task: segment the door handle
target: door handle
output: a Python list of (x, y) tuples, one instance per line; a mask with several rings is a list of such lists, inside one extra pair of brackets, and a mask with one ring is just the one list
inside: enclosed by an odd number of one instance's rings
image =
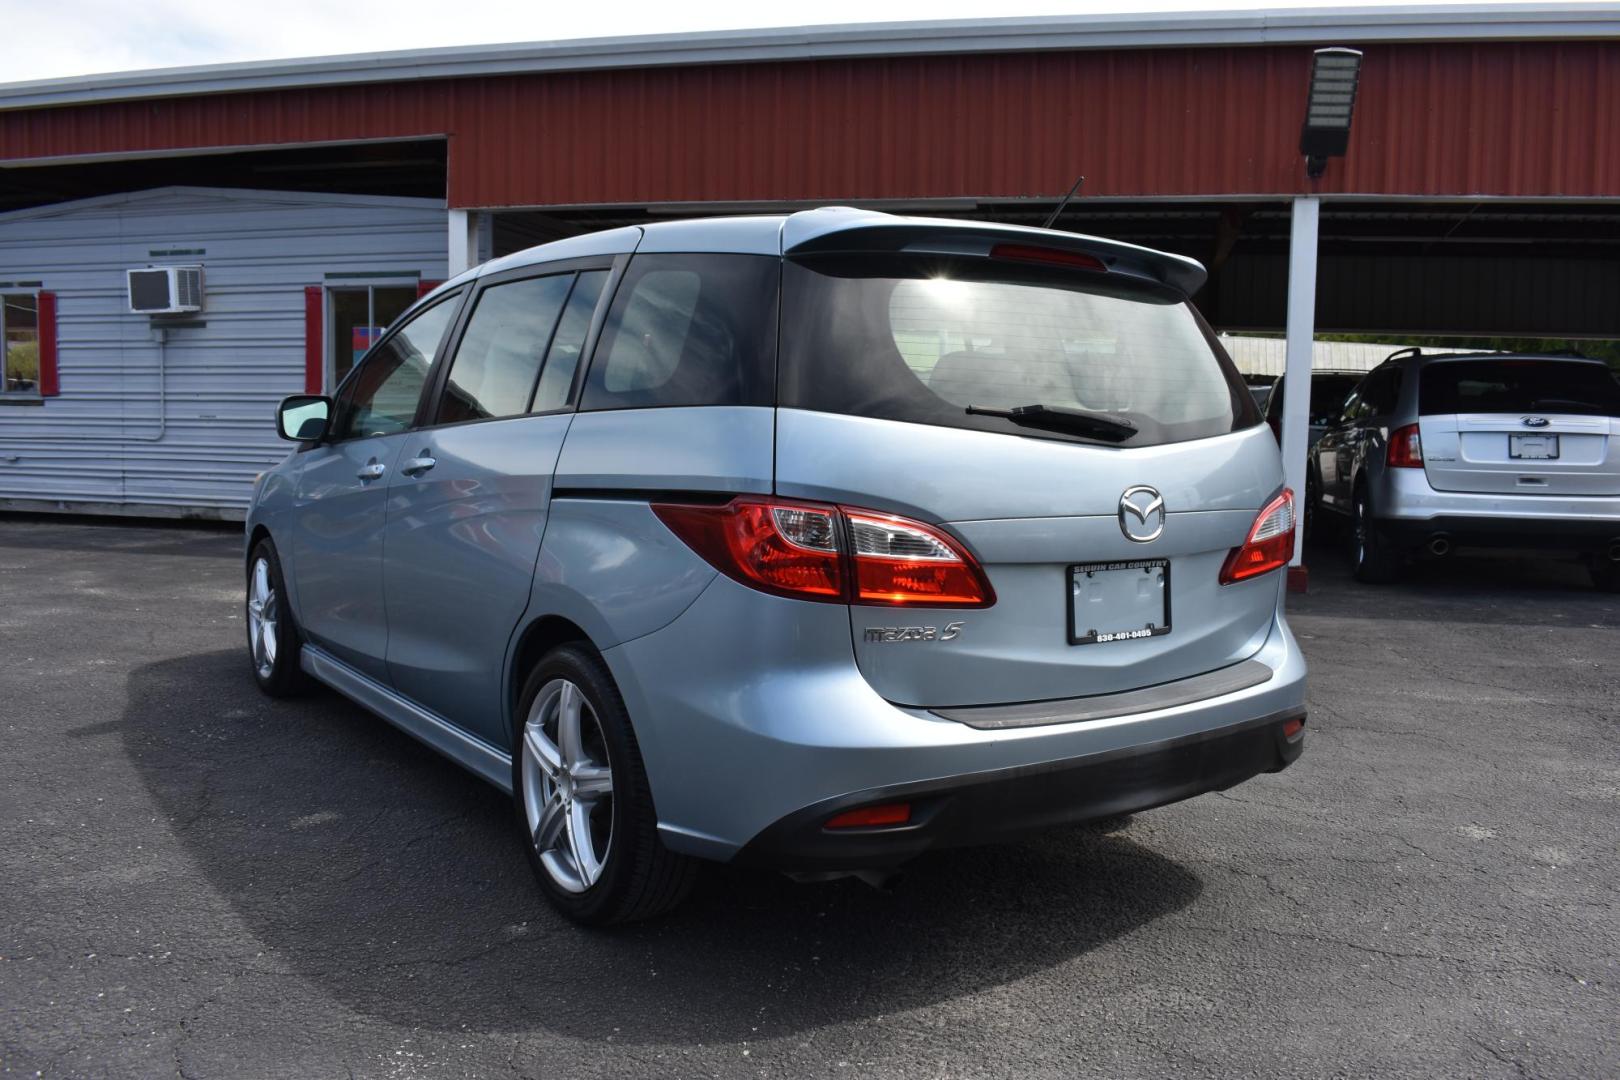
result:
[(361, 468), (357, 473), (357, 477), (364, 482), (381, 478), (386, 473), (386, 465), (376, 462), (371, 462)]
[(410, 476), (418, 476), (432, 469), (436, 464), (436, 459), (424, 453), (423, 455), (406, 461), (401, 465), (401, 472)]

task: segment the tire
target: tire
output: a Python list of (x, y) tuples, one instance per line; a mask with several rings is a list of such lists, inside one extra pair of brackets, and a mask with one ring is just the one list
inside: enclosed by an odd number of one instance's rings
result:
[(1362, 583), (1377, 584), (1389, 583), (1398, 579), (1403, 567), (1402, 557), (1378, 523), (1365, 487), (1358, 486), (1355, 492), (1353, 518), (1350, 534), (1350, 546), (1354, 578)]
[(245, 607), (249, 656), (258, 686), (267, 695), (277, 698), (295, 696), (308, 691), (313, 683), (300, 667), (300, 642), (290, 608), (285, 602), (286, 588), (274, 543), (267, 538), (256, 544), (247, 562)]
[(686, 897), (695, 879), (696, 861), (666, 850), (658, 836), (656, 815), (642, 758), (623, 700), (600, 657), (586, 646), (571, 643), (549, 652), (529, 675), (520, 696), (513, 759), (513, 787), (516, 818), (525, 851), (543, 892), (560, 913), (584, 925), (601, 926), (650, 918), (674, 908)]
[(1605, 558), (1600, 554), (1591, 557), (1588, 564), (1589, 571), (1595, 588), (1601, 591), (1620, 594), (1620, 564)]

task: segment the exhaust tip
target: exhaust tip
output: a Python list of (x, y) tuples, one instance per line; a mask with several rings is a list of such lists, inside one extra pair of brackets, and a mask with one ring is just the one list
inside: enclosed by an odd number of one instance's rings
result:
[(1611, 562), (1620, 563), (1620, 538), (1611, 542), (1607, 549), (1607, 557)]
[[(1452, 543), (1448, 537), (1442, 535), (1433, 537), (1428, 541), (1427, 549), (1430, 554), (1436, 557), (1445, 557), (1452, 549)], [(1614, 551), (1620, 548), (1620, 542), (1616, 542), (1611, 548), (1611, 558)]]

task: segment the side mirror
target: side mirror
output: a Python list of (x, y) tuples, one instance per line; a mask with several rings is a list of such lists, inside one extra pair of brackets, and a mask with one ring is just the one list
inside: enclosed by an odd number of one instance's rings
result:
[(277, 416), (278, 432), (281, 438), (299, 442), (319, 440), (326, 434), (332, 413), (332, 400), (326, 396), (304, 395), (293, 395), (284, 399), (278, 407)]

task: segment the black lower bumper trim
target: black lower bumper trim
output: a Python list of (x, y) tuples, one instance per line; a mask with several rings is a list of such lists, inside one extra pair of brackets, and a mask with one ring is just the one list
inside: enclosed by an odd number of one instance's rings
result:
[[(1303, 730), (1286, 737), (1283, 725), (1306, 715), (1294, 708), (1249, 722), (1188, 736), (1059, 762), (862, 791), (817, 803), (788, 815), (763, 830), (738, 853), (735, 862), (809, 873), (894, 867), (930, 849), (1003, 841), (1051, 827), (1149, 809), (1210, 791), (1223, 790), (1263, 772), (1278, 771), (1295, 761), (1303, 750)], [(856, 807), (904, 801), (912, 805), (911, 823), (900, 827), (827, 830), (823, 824), (834, 815)]]
[[(1464, 516), (1440, 516), (1429, 519), (1380, 519), (1379, 526), (1400, 546), (1418, 548), (1437, 537), (1446, 537), (1454, 547), (1477, 547), (1533, 549), (1586, 553), (1606, 550), (1610, 544), (1620, 540), (1620, 518), (1583, 520), (1520, 518), (1484, 518)], [(1620, 515), (1620, 501), (1615, 509)]]

